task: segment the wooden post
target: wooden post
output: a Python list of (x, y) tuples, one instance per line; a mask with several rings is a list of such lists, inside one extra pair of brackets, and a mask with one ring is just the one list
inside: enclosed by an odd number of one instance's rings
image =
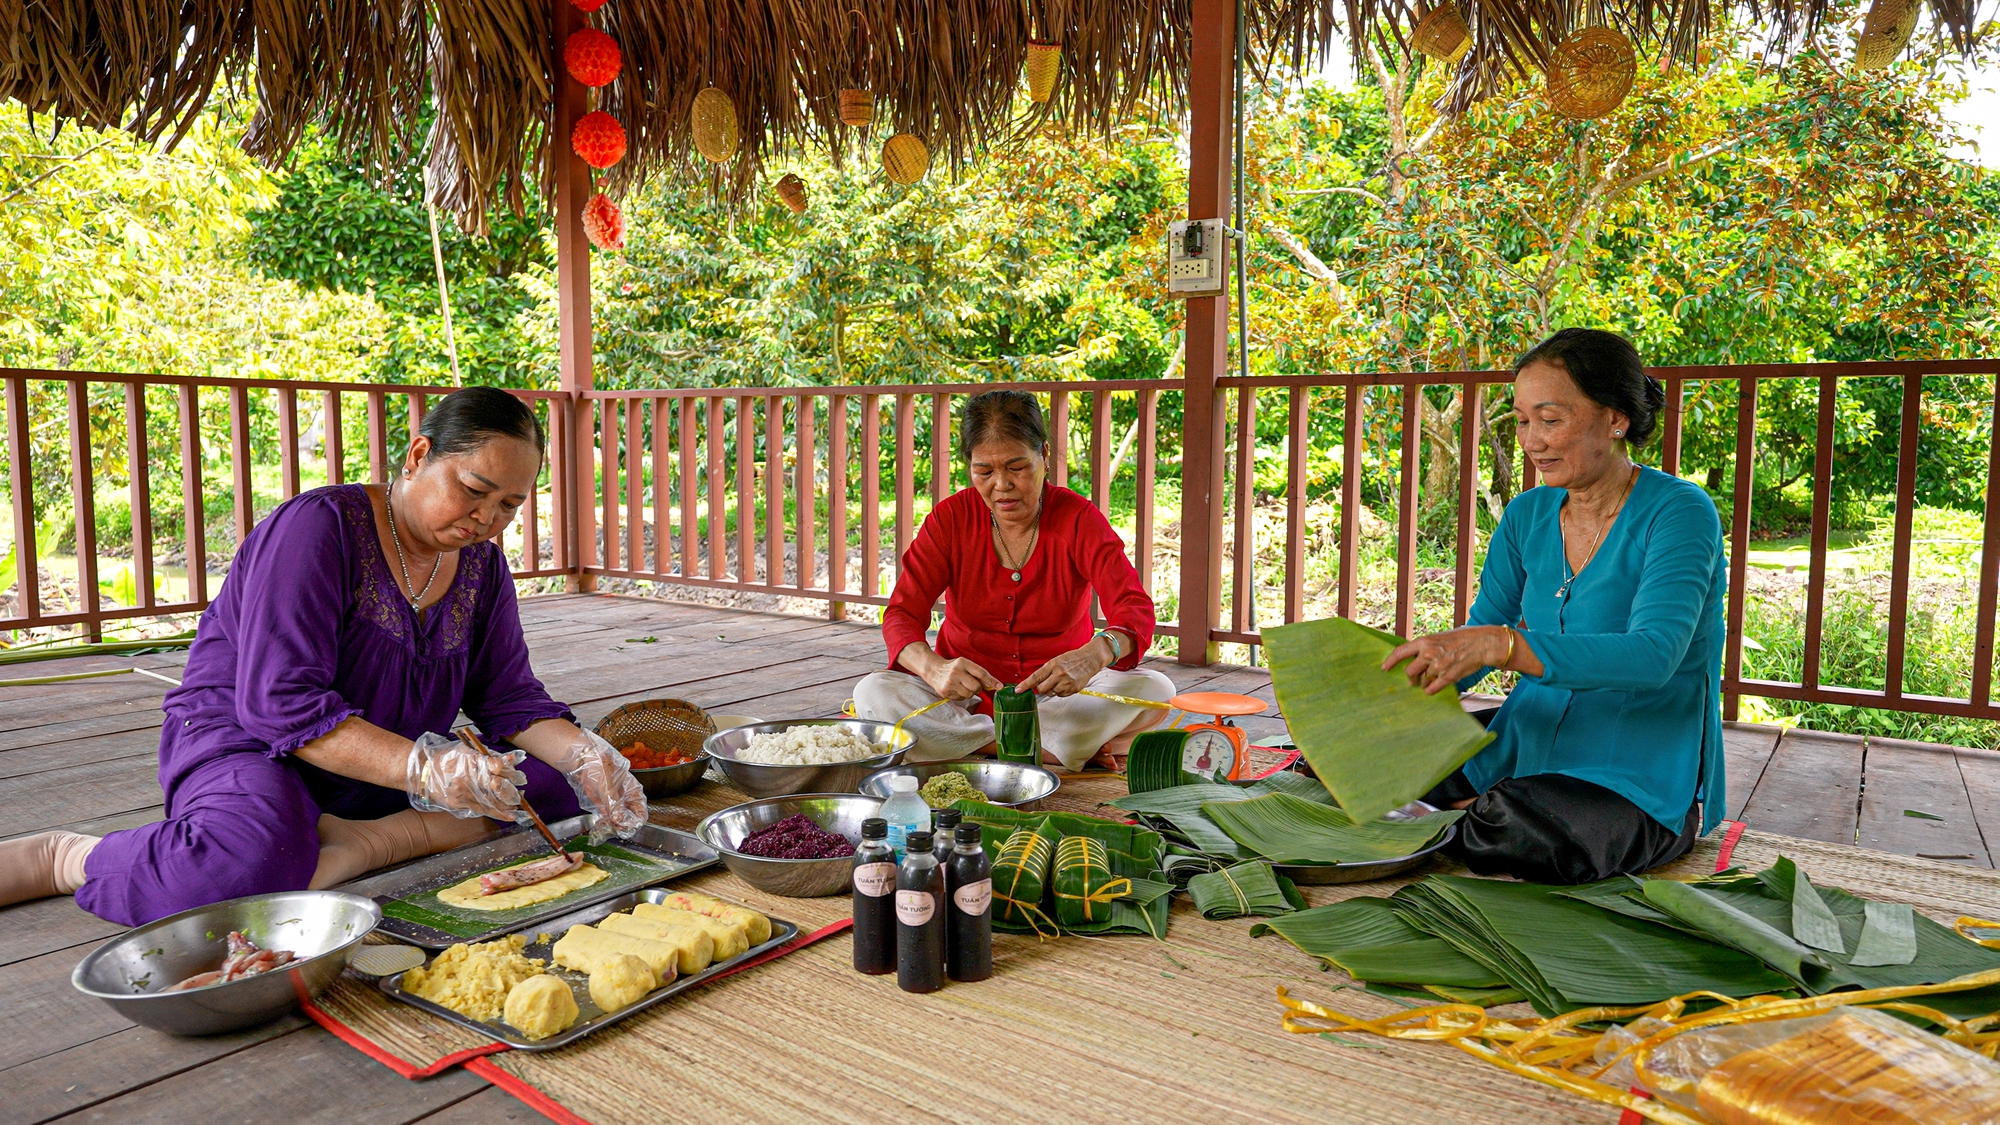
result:
[[(559, 310), (560, 389), (572, 395), (571, 440), (568, 444), (568, 534), (576, 549), (571, 558), (576, 571), (564, 580), (568, 592), (595, 592), (597, 577), (583, 572), (598, 561), (594, 512), (593, 413), (579, 396), (593, 387), (590, 251), (582, 220), (582, 209), (591, 192), (590, 167), (572, 151), (569, 141), (574, 123), (587, 112), (587, 90), (558, 65), (551, 143), (556, 171), (555, 216)], [(585, 15), (568, 0), (549, 0), (553, 59), (560, 60), (569, 34), (586, 26)]]
[[(1225, 433), (1217, 378), (1228, 370), (1228, 300), (1226, 294), (1187, 300), (1184, 411), (1182, 442), (1182, 489), (1179, 663), (1202, 666), (1214, 662), (1217, 648), (1208, 636), (1220, 617)], [(1190, 165), (1188, 219), (1229, 218), (1232, 152), (1233, 64), (1237, 0), (1192, 0), (1190, 73), (1187, 80), (1190, 115)]]

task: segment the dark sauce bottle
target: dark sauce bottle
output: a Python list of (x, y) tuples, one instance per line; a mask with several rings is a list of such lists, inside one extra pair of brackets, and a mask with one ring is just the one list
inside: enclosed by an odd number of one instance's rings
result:
[(948, 924), (946, 974), (951, 981), (970, 982), (986, 979), (992, 975), (992, 887), (990, 859), (981, 845), (982, 831), (979, 824), (963, 823), (956, 828), (956, 844), (946, 871)]
[(961, 811), (948, 807), (934, 810), (933, 815), (933, 849), (941, 868), (948, 864), (954, 845), (954, 834), (962, 819)]
[(896, 961), (899, 986), (906, 992), (927, 993), (943, 987), (945, 943), (944, 874), (936, 861), (929, 832), (913, 832), (908, 837), (906, 854), (896, 880)]
[(895, 895), (897, 872), (893, 849), (886, 843), (887, 821), (881, 818), (870, 818), (863, 822), (861, 843), (855, 855), (853, 877), (853, 960), (856, 971), (873, 975), (881, 975), (894, 971), (896, 966)]

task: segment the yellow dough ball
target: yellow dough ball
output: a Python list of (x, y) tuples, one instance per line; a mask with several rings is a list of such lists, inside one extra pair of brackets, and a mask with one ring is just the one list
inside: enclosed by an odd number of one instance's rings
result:
[(547, 974), (540, 974), (518, 983), (508, 993), (504, 1007), (504, 1019), (529, 1038), (538, 1040), (552, 1036), (570, 1027), (579, 1016), (579, 1009), (569, 985), (557, 977)]
[(601, 960), (589, 976), (588, 992), (593, 1002), (605, 1012), (611, 1012), (637, 1001), (657, 987), (658, 981), (650, 966), (642, 958), (629, 954), (615, 954)]

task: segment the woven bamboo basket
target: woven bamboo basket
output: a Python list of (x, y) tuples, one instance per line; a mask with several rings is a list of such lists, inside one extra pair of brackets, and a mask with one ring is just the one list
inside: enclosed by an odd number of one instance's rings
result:
[(1914, 33), (1917, 20), (1917, 5), (1911, 0), (1875, 0), (1865, 17), (1862, 33), (1858, 39), (1854, 63), (1857, 70), (1870, 70), (1886, 68), (1904, 51)]
[(1421, 18), (1412, 33), (1415, 49), (1427, 57), (1446, 63), (1456, 63), (1469, 51), (1472, 43), (1469, 27), (1455, 5), (1446, 4), (1434, 8)]
[(927, 171), (931, 155), (922, 141), (911, 134), (901, 133), (893, 136), (886, 141), (882, 149), (882, 161), (885, 172), (893, 182), (903, 185), (915, 184), (923, 178)]
[(1061, 44), (1031, 40), (1027, 45), (1024, 63), (1024, 73), (1028, 84), (1031, 100), (1038, 104), (1045, 103), (1052, 97), (1060, 71), (1062, 58)]
[(694, 100), (692, 110), (692, 129), (695, 148), (705, 158), (714, 163), (725, 163), (735, 157), (739, 142), (739, 130), (736, 108), (730, 97), (718, 88), (711, 86), (699, 91)]
[(775, 191), (781, 201), (795, 214), (802, 214), (807, 209), (808, 195), (806, 185), (798, 175), (789, 172), (776, 183)]
[(1546, 74), (1548, 103), (1560, 114), (1578, 120), (1596, 119), (1612, 113), (1629, 94), (1636, 72), (1636, 53), (1628, 37), (1613, 29), (1595, 26), (1582, 29), (1565, 39), (1556, 49)]
[(650, 748), (660, 751), (678, 751), (692, 758), (701, 755), (705, 739), (716, 730), (715, 724), (701, 707), (690, 702), (676, 699), (655, 699), (626, 704), (615, 709), (596, 725), (595, 732), (620, 751), (642, 740)]
[(843, 88), (838, 93), (838, 117), (844, 124), (854, 127), (866, 127), (873, 123), (875, 115), (875, 96), (872, 91)]

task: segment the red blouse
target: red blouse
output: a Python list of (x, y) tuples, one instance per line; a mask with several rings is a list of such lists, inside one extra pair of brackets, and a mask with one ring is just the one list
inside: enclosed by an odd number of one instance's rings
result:
[(992, 543), (990, 510), (975, 489), (968, 487), (948, 497), (928, 516), (904, 556), (892, 597), (882, 617), (890, 669), (905, 646), (925, 640), (932, 609), (942, 594), (949, 600), (935, 647), (940, 656), (971, 659), (1007, 684), (1016, 684), (1057, 655), (1084, 645), (1093, 635), (1090, 598), (1094, 591), (1110, 628), (1129, 634), (1134, 644), (1112, 667), (1125, 671), (1135, 667), (1153, 639), (1155, 604), (1142, 588), (1122, 542), (1099, 509), (1074, 490), (1047, 484), (1038, 540), (1018, 582), (1000, 560)]

